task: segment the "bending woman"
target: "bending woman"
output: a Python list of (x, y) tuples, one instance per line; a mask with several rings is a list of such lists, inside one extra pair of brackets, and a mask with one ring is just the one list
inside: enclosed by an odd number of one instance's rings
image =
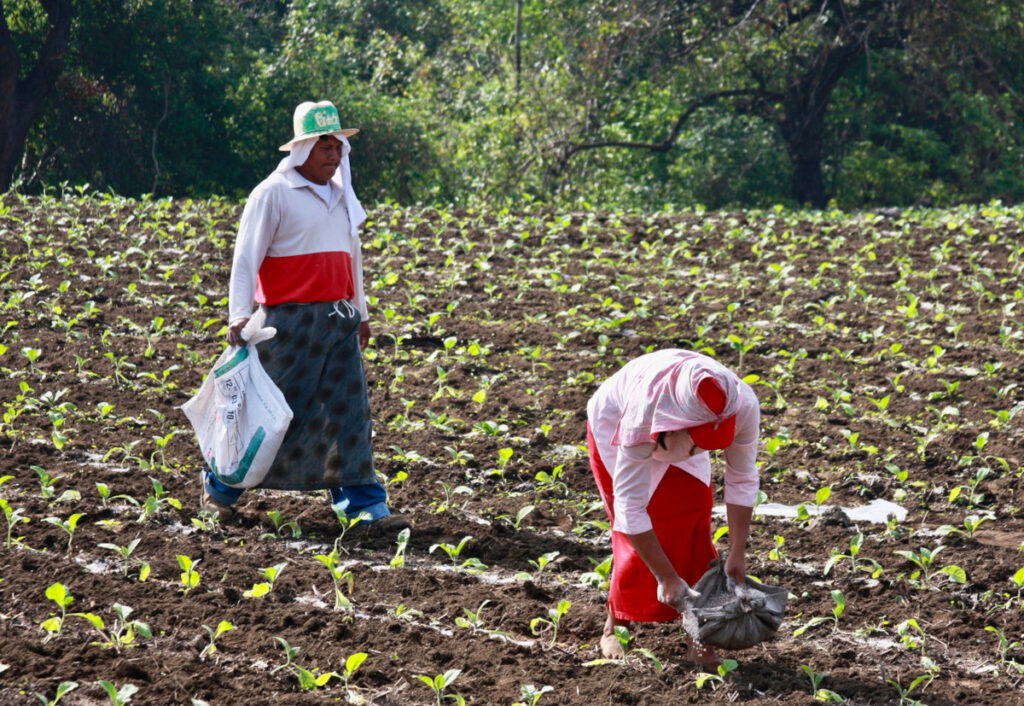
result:
[[(750, 521), (759, 486), (756, 464), (760, 414), (756, 393), (730, 370), (703, 354), (670, 348), (635, 358), (602, 384), (588, 403), (588, 442), (591, 466), (612, 527), (613, 563), (607, 617), (600, 643), (603, 656), (618, 659), (623, 655), (613, 629), (631, 622), (665, 622), (680, 618), (675, 606), (718, 556), (711, 539), (712, 488), (709, 450), (725, 450), (725, 493), (730, 545), (725, 571), (738, 582), (745, 581), (745, 557)], [(690, 644), (689, 658), (708, 667), (719, 663), (713, 649)]]

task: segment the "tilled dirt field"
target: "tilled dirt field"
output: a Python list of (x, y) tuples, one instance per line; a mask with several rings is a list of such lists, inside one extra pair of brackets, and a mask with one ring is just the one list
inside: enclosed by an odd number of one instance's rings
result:
[[(322, 495), (255, 491), (242, 496), (239, 521), (221, 525), (197, 512), (199, 455), (180, 406), (195, 390), (222, 348), (226, 289), (238, 205), (219, 201), (132, 201), (100, 195), (90, 198), (5, 198), (0, 206), (0, 402), (0, 494), (6, 520), (0, 554), (0, 702), (109, 703), (105, 687), (145, 704), (449, 703), (512, 704), (810, 703), (817, 698), (854, 704), (1024, 704), (1024, 504), (1021, 411), (1024, 407), (1024, 210), (999, 206), (882, 214), (755, 212), (645, 215), (378, 208), (363, 231), (363, 245), (375, 338), (367, 352), (378, 471), (389, 487), (392, 505), (415, 523), (407, 545), (339, 524)], [(787, 618), (774, 641), (731, 654), (736, 669), (703, 681), (686, 655), (680, 624), (634, 625), (632, 651), (622, 663), (596, 664), (610, 542), (585, 455), (585, 402), (598, 384), (628, 359), (663, 346), (705, 350), (751, 379), (762, 403), (762, 511), (756, 511), (748, 560), (749, 573), (791, 591)], [(817, 503), (855, 509), (883, 499), (907, 510), (876, 522), (815, 517)], [(769, 514), (771, 503), (804, 508), (795, 518)], [(715, 459), (717, 499), (721, 502), (721, 459)]]

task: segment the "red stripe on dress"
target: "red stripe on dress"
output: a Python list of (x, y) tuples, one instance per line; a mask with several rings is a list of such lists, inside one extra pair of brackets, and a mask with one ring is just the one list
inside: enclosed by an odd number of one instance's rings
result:
[(322, 252), (311, 254), (281, 257), (266, 257), (259, 269), (255, 299), (258, 303), (272, 305), (288, 302), (314, 302), (354, 298), (354, 286), (351, 256), (346, 252)]

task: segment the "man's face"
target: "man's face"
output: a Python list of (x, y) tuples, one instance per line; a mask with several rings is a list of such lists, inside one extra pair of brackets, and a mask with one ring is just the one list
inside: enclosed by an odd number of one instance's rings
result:
[(342, 142), (333, 136), (323, 136), (315, 143), (309, 156), (303, 164), (296, 169), (304, 177), (317, 184), (326, 184), (330, 180), (341, 161), (342, 151)]

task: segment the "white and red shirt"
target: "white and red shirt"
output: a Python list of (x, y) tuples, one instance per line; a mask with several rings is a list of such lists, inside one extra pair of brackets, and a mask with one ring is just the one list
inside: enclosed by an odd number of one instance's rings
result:
[[(659, 377), (664, 371), (699, 358), (713, 362), (697, 353), (675, 349), (670, 349), (639, 356), (628, 363), (600, 386), (588, 403), (588, 420), (600, 456), (612, 479), (614, 500), (614, 530), (627, 534), (639, 534), (653, 529), (646, 508), (670, 465), (675, 465), (707, 485), (711, 483), (710, 454), (705, 451), (682, 460), (673, 459), (672, 448), (665, 450), (657, 448), (654, 442), (618, 444), (622, 423), (628, 423), (630, 410), (651, 408), (657, 401), (650, 399), (651, 388), (646, 382)], [(760, 409), (756, 395), (748, 383), (737, 381), (739, 397), (734, 440), (725, 450), (725, 502), (752, 508), (756, 501), (759, 483), (756, 459), (759, 436)]]
[(363, 284), (363, 270), (359, 238), (351, 233), (349, 218), (344, 199), (344, 189), (333, 180), (322, 188), (312, 184), (293, 169), (271, 174), (252, 191), (244, 208), (235, 245), (229, 290), (229, 323), (251, 316), (253, 302), (269, 305), (291, 302), (306, 303), (347, 299), (360, 311), (362, 322), (369, 319)]

